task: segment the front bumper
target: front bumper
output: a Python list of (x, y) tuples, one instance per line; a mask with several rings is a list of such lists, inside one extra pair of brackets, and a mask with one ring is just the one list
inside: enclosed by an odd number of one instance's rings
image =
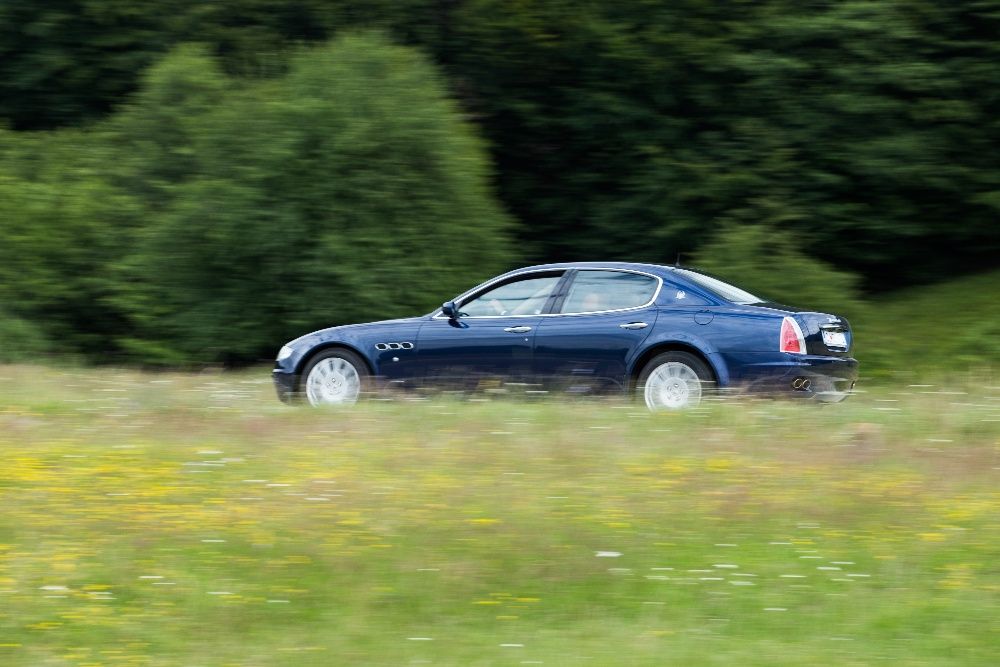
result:
[(299, 374), (286, 372), (277, 368), (272, 371), (272, 376), (277, 395), (280, 400), (286, 404), (290, 404), (294, 403), (296, 398), (299, 384)]

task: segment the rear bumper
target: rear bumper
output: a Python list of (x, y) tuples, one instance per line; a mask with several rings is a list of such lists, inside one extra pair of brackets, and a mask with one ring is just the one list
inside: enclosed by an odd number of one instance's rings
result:
[(275, 368), (272, 372), (272, 377), (277, 395), (280, 400), (287, 404), (294, 403), (296, 396), (299, 383), (299, 375), (295, 373), (288, 373)]
[(795, 398), (811, 399), (826, 402), (841, 402), (850, 394), (858, 378), (858, 363), (856, 359), (813, 355), (802, 355), (780, 354), (781, 358), (753, 364), (745, 368), (743, 385), (750, 391), (757, 392), (788, 395)]

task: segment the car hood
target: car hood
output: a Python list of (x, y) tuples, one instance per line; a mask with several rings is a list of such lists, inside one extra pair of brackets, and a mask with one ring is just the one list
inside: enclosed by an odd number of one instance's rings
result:
[(390, 326), (410, 324), (417, 325), (425, 320), (427, 316), (417, 316), (419, 317), (402, 318), (363, 323), (340, 325), (314, 331), (299, 337), (289, 342), (288, 345), (294, 346), (308, 339), (327, 340), (338, 337), (345, 333), (359, 333), (365, 330)]

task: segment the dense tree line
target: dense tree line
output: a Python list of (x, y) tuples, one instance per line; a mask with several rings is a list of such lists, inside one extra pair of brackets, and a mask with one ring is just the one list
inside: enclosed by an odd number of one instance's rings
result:
[(18, 320), (5, 328), (24, 332), (23, 320), (38, 323), (45, 340), (95, 356), (126, 354), (144, 362), (173, 363), (253, 360), (296, 335), (332, 324), (407, 315), (429, 310), (428, 295), (460, 292), (471, 276), (499, 271), (515, 255), (508, 234), (511, 223), (492, 196), (486, 149), (449, 98), (435, 69), (418, 53), (374, 35), (346, 35), (327, 45), (304, 49), (290, 59), (283, 76), (251, 80), (228, 77), (202, 47), (181, 45), (146, 72), (139, 90), (109, 118), (89, 129), (32, 134), (0, 133), (6, 157), (0, 171), (0, 214), (4, 237), (0, 247), (0, 300)]
[[(784, 263), (796, 285), (831, 283), (848, 293), (855, 284), (880, 290), (993, 266), (1000, 250), (1000, 93), (1000, 0), (712, 1), (588, 0), (230, 0), (226, 2), (106, 0), (7, 0), (0, 5), (0, 116), (10, 127), (0, 137), (0, 302), (17, 324), (44, 322), (47, 335), (90, 351), (110, 341), (144, 359), (247, 358), (283, 329), (331, 321), (401, 314), (512, 261), (615, 258), (673, 262), (679, 252), (738, 280)], [(404, 295), (374, 313), (379, 286), (352, 278), (360, 268), (409, 283)], [(282, 299), (278, 285), (305, 291), (323, 312), (318, 316)], [(213, 349), (217, 333), (247, 327), (241, 349)], [(422, 50), (442, 75), (412, 51), (396, 50), (389, 42)], [(258, 306), (260, 322), (240, 319)], [(342, 37), (337, 47), (308, 47)], [(438, 286), (424, 294), (422, 278)], [(352, 294), (352, 305), (331, 295)], [(460, 241), (482, 231), (482, 241)]]

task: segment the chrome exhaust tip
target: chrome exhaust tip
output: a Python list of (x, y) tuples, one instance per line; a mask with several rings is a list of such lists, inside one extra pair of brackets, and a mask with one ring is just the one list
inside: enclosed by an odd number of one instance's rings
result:
[(794, 379), (791, 384), (793, 389), (799, 391), (803, 391), (808, 390), (811, 385), (810, 379), (802, 377)]

